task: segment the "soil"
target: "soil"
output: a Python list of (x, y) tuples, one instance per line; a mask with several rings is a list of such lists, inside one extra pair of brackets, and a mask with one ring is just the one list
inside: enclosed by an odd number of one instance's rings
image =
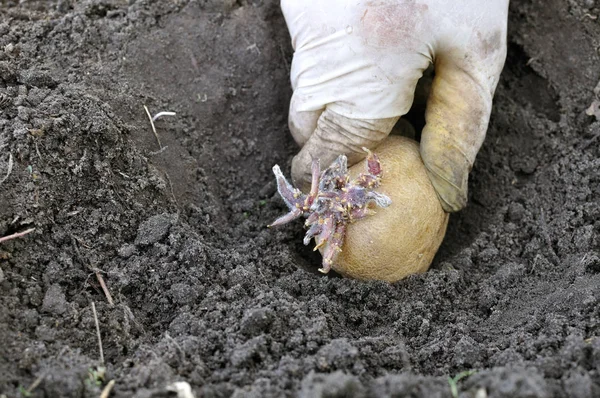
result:
[[(297, 149), (286, 127), (291, 46), (277, 0), (4, 0), (0, 8), (0, 182), (0, 206), (0, 237), (35, 227), (29, 235), (0, 244), (0, 393), (8, 397), (98, 397), (109, 380), (116, 380), (110, 397), (174, 397), (172, 382), (189, 382), (196, 397), (452, 397), (450, 377), (469, 375), (455, 382), (460, 397), (600, 397), (600, 115), (589, 106), (600, 99), (600, 12), (600, 2), (593, 0), (514, 0), (510, 6), (509, 55), (497, 92), (488, 135), (471, 175), (469, 207), (452, 216), (447, 236), (430, 272), (394, 284), (368, 283), (318, 274), (319, 259), (303, 246), (301, 222), (269, 231), (264, 226), (286, 211), (276, 192), (270, 167), (279, 163), (289, 175), (290, 160)], [(103, 376), (92, 304), (96, 307), (106, 369)], [(157, 140), (143, 106), (153, 114), (163, 111), (177, 112), (156, 120)], [(101, 274), (115, 303), (110, 306), (95, 274)]]

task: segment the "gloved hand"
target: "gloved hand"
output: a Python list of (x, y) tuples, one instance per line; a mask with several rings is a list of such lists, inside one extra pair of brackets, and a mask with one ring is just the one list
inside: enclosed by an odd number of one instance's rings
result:
[(314, 157), (327, 166), (341, 153), (347, 154), (349, 166), (366, 157), (362, 147), (373, 148), (389, 134), (399, 117), (407, 113), (412, 104), (416, 85), (424, 70), (432, 63), (435, 68), (435, 75), (429, 96), (420, 146), (421, 156), (444, 209), (449, 212), (458, 211), (466, 205), (468, 176), (477, 153), (485, 137), (492, 105), (492, 99), (506, 56), (508, 0), (370, 0), (282, 0), (281, 5), (295, 51), (291, 71), (293, 92), (289, 114), (289, 126), (295, 140), (302, 148), (292, 161), (292, 178), (299, 187), (310, 181), (311, 162)]

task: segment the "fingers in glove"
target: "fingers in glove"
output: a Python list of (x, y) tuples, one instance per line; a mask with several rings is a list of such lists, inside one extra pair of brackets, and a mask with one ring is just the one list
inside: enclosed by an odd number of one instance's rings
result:
[(422, 157), (430, 178), (437, 192), (443, 207), (448, 212), (457, 212), (466, 205), (468, 189), (468, 177), (476, 156), (485, 138), (492, 106), (492, 99), (506, 55), (505, 39), (499, 45), (496, 51), (479, 58), (477, 54), (466, 54), (462, 52), (450, 52), (437, 56), (435, 67), (435, 74), (425, 116), (426, 124), (423, 130), (420, 147)]
[(288, 120), (288, 125), (293, 138), (300, 147), (304, 146), (312, 134), (315, 132), (319, 118), (323, 112), (323, 110), (311, 111), (299, 111), (299, 99), (297, 95), (293, 95), (290, 104)]
[(318, 119), (316, 128), (301, 150), (294, 158), (292, 162), (292, 178), (296, 186), (301, 187), (304, 191), (310, 186), (311, 176), (311, 165), (313, 159), (318, 159), (324, 169), (328, 166), (341, 154), (345, 154), (348, 158), (348, 165), (350, 166), (365, 158), (366, 154), (362, 147), (373, 149), (389, 134), (399, 117), (366, 120), (362, 119), (351, 119), (341, 115), (329, 109), (325, 109)]

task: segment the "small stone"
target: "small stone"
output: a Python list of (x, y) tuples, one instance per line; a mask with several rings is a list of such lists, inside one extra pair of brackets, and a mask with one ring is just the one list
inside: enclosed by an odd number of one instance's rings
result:
[(49, 285), (60, 282), (64, 276), (65, 272), (57, 261), (50, 261), (46, 267), (43, 276), (43, 282)]
[(516, 202), (509, 204), (508, 213), (508, 217), (509, 221), (513, 222), (517, 222), (522, 220), (525, 214), (525, 209), (522, 204)]
[(230, 359), (233, 366), (238, 367), (249, 364), (253, 361), (254, 358), (261, 359), (266, 355), (267, 348), (266, 347), (266, 337), (263, 335), (256, 337), (237, 347), (233, 352)]
[(175, 303), (182, 305), (186, 304), (190, 304), (194, 302), (198, 298), (199, 294), (199, 290), (192, 286), (184, 283), (176, 283), (171, 286), (169, 293)]
[(588, 252), (583, 258), (581, 261), (583, 265), (584, 265), (587, 272), (594, 273), (600, 273), (600, 258), (596, 253), (592, 252)]
[(171, 392), (173, 392), (177, 394), (177, 398), (194, 398), (191, 387), (189, 383), (180, 381), (169, 385), (166, 389)]
[(37, 311), (34, 309), (26, 309), (28, 310), (24, 310), (21, 316), (22, 323), (27, 327), (32, 329), (36, 327), (38, 324), (39, 319), (39, 315)]
[(67, 310), (67, 303), (65, 295), (62, 291), (61, 287), (57, 284), (53, 284), (46, 292), (43, 302), (42, 307), (42, 311), (52, 313), (58, 315), (64, 314)]
[(454, 349), (454, 361), (457, 367), (463, 367), (467, 367), (465, 368), (473, 367), (480, 361), (481, 357), (481, 350), (478, 343), (469, 336), (463, 336), (456, 345)]
[(135, 245), (131, 244), (126, 244), (119, 248), (118, 251), (118, 255), (123, 258), (128, 258), (135, 254), (137, 250)]
[(589, 249), (593, 246), (594, 234), (594, 225), (587, 225), (576, 230), (575, 235), (573, 240), (577, 249), (584, 250)]
[(18, 114), (17, 115), (20, 120), (24, 121), (28, 121), (30, 117), (31, 113), (31, 110), (28, 108), (23, 106), (19, 106), (17, 109)]
[(29, 86), (54, 88), (58, 84), (47, 72), (37, 69), (22, 71), (19, 75), (19, 82)]
[(35, 335), (38, 340), (46, 342), (55, 342), (56, 340), (56, 331), (46, 325), (41, 325), (35, 328)]
[(277, 191), (277, 187), (275, 181), (270, 180), (259, 190), (258, 197), (263, 198), (269, 198), (273, 196)]
[(538, 164), (537, 158), (529, 157), (514, 157), (510, 163), (511, 168), (513, 171), (523, 173), (527, 175), (533, 174), (537, 168)]
[(30, 305), (37, 307), (41, 305), (42, 305), (43, 299), (43, 294), (42, 289), (40, 285), (33, 285), (29, 287), (28, 287), (25, 292)]
[(250, 335), (255, 335), (264, 331), (268, 328), (272, 321), (273, 315), (273, 311), (267, 308), (255, 308), (247, 311), (244, 315), (241, 322), (240, 330), (243, 334)]
[(135, 241), (135, 245), (151, 245), (163, 239), (169, 232), (171, 227), (177, 220), (177, 216), (170, 214), (165, 213), (153, 216), (144, 222), (139, 226), (137, 235)]
[(487, 263), (491, 261), (496, 258), (499, 254), (499, 252), (496, 248), (492, 246), (485, 249), (480, 252), (477, 256), (478, 259), (482, 261)]
[(318, 352), (316, 356), (317, 360), (317, 365), (321, 370), (325, 370), (333, 368), (340, 368), (349, 367), (354, 363), (358, 353), (358, 349), (349, 343), (346, 338), (333, 339), (329, 344), (322, 347)]

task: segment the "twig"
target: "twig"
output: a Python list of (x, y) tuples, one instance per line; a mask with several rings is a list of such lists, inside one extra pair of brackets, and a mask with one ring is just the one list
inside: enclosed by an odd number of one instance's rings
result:
[(164, 173), (170, 188), (171, 194), (175, 203), (176, 206), (179, 210), (179, 205), (175, 195), (174, 193), (174, 189), (170, 178), (168, 173), (165, 171)]
[(0, 185), (6, 181), (10, 175), (12, 171), (13, 165), (13, 160), (12, 153), (9, 153), (8, 167), (7, 172), (3, 179), (1, 180), (0, 181)]
[(176, 393), (178, 398), (194, 398), (194, 394), (193, 393), (190, 385), (186, 382), (176, 382), (172, 384), (167, 386), (166, 388), (168, 391)]
[(538, 57), (532, 57), (526, 62), (526, 66), (529, 66), (530, 65), (538, 59)]
[(181, 358), (185, 358), (185, 353), (180, 345), (170, 336), (168, 332), (166, 332), (165, 335), (166, 339), (168, 340), (176, 347), (177, 351)]
[(190, 51), (189, 50), (190, 60), (191, 58), (191, 63), (193, 67), (195, 72), (199, 74), (200, 72), (200, 71), (197, 60), (193, 53)]
[(104, 365), (104, 357), (102, 343), (99, 325), (96, 309), (95, 304), (93, 301), (91, 304), (95, 322), (96, 330), (98, 341), (100, 357), (100, 362), (101, 360), (102, 365)]
[(154, 156), (159, 154), (165, 151), (168, 147), (169, 146), (165, 146), (160, 149), (156, 151), (149, 152), (149, 154), (150, 156)]
[(25, 231), (2, 237), (0, 237), (0, 243), (24, 236), (34, 231), (35, 229), (36, 228), (31, 228), (27, 230), (25, 230)]
[(144, 105), (144, 108), (148, 117), (149, 118), (152, 129), (155, 136), (159, 145), (159, 147), (162, 151), (163, 148), (154, 123), (156, 120), (164, 116), (174, 116), (177, 114), (174, 112), (170, 112), (166, 111), (160, 112), (151, 117), (151, 115), (146, 105)]
[(108, 301), (109, 305), (114, 305), (112, 297), (98, 268), (92, 266), (87, 259), (82, 256), (80, 252), (79, 248), (75, 242), (77, 242), (83, 246), (89, 248), (81, 239), (74, 235), (71, 235), (72, 239), (73, 246), (78, 257), (81, 262), (87, 262), (88, 267), (95, 275)]
[(81, 245), (87, 249), (91, 249), (91, 247), (85, 243), (82, 239), (77, 236), (73, 234), (72, 233), (72, 237)]
[(478, 371), (474, 370), (469, 370), (467, 371), (463, 371), (453, 377), (448, 377), (448, 382), (450, 386), (451, 394), (452, 398), (458, 398), (458, 382), (462, 379), (470, 376), (476, 373)]
[(154, 121), (146, 105), (144, 105), (144, 108), (146, 112), (148, 117), (154, 134), (158, 143), (160, 149), (162, 149), (162, 145), (159, 137), (156, 130), (154, 123)]
[(36, 140), (35, 144), (36, 152), (37, 154), (39, 159), (42, 160), (43, 160), (42, 156), (39, 150), (38, 143)]
[(95, 270), (94, 272), (101, 287), (106, 297), (108, 302), (110, 306), (114, 305), (114, 303), (111, 295), (108, 289), (102, 276), (99, 271)]
[(164, 111), (156, 114), (152, 117), (152, 121), (154, 122), (155, 121), (161, 117), (164, 116), (174, 116), (177, 114), (174, 112), (170, 112)]
[(108, 383), (105, 387), (101, 393), (99, 398), (108, 398), (113, 387), (115, 383), (115, 380), (112, 380), (108, 382)]
[(259, 56), (261, 54), (260, 50), (257, 45), (258, 44), (254, 43), (250, 45), (245, 49), (248, 51), (255, 50)]
[(31, 394), (39, 385), (43, 380), (45, 377), (45, 373), (43, 373), (35, 379), (31, 385), (25, 390), (28, 394)]

